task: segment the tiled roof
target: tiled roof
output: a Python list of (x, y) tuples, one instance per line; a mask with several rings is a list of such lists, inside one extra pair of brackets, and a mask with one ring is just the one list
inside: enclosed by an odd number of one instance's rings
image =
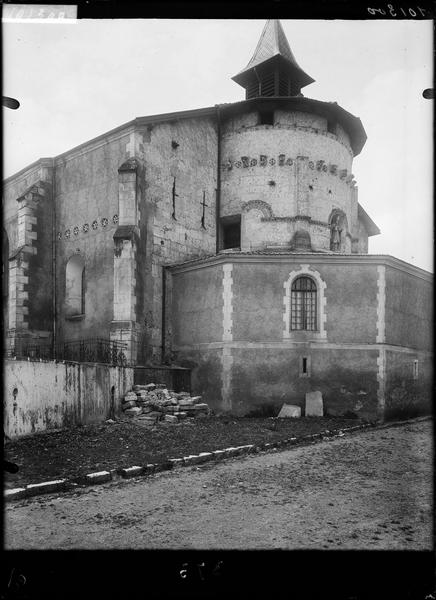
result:
[(239, 83), (239, 76), (244, 73), (265, 62), (276, 56), (280, 56), (288, 62), (293, 68), (299, 72), (305, 86), (314, 81), (298, 64), (293, 54), (279, 19), (269, 19), (264, 28), (254, 53), (247, 66), (234, 77), (232, 79)]
[(251, 68), (279, 54), (285, 58), (295, 66), (299, 67), (291, 50), (279, 19), (271, 19), (267, 21), (253, 56), (245, 69)]

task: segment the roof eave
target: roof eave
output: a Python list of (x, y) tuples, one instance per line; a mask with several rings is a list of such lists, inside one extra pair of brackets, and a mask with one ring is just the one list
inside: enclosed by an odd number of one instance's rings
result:
[(369, 216), (360, 204), (358, 202), (358, 218), (364, 225), (369, 237), (380, 234), (381, 232), (379, 228)]
[(316, 81), (295, 63), (290, 62), (287, 58), (283, 57), (280, 53), (277, 53), (268, 59), (258, 63), (249, 65), (234, 76), (231, 79), (243, 87), (249, 80), (252, 74), (255, 74), (255, 68), (265, 68), (275, 62), (281, 62), (285, 68), (292, 72), (293, 76), (301, 83), (301, 87), (305, 87), (310, 84)]

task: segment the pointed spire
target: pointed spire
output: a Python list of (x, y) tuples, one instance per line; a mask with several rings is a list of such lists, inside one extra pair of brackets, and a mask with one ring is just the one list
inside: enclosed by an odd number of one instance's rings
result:
[(291, 96), (299, 94), (302, 87), (314, 82), (314, 79), (304, 72), (298, 64), (292, 52), (280, 21), (276, 19), (270, 19), (266, 23), (253, 56), (246, 67), (231, 79), (246, 89), (247, 99), (259, 96)]

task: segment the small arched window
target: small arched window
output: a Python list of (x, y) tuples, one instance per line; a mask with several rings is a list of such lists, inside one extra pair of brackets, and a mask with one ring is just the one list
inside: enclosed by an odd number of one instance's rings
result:
[(81, 315), (85, 314), (85, 296), (84, 291), (85, 275), (85, 271), (83, 258), (79, 255), (75, 255), (68, 260), (66, 267), (66, 287), (65, 300), (66, 316), (69, 317)]
[(298, 330), (317, 331), (317, 288), (313, 278), (302, 276), (297, 278), (292, 282), (291, 293), (291, 330)]

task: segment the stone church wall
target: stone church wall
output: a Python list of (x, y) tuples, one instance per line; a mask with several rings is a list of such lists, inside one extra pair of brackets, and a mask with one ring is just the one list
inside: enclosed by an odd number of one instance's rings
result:
[(433, 384), (433, 356), (428, 352), (422, 352), (415, 350), (390, 349), (386, 353), (385, 407), (384, 407), (385, 419), (393, 419), (408, 418), (428, 414), (432, 414), (434, 389)]
[(426, 273), (421, 275), (386, 266), (385, 276), (386, 298), (385, 323), (385, 336), (388, 347), (385, 358), (386, 379), (385, 384), (385, 411), (387, 418), (398, 418), (430, 413), (432, 409), (433, 383), (433, 297), (432, 275)]
[[(113, 278), (114, 246), (113, 235), (117, 228), (119, 218), (118, 201), (118, 168), (128, 157), (127, 147), (131, 137), (125, 131), (121, 131), (118, 135), (71, 151), (56, 159), (56, 227), (58, 339), (70, 340), (97, 337), (109, 338), (110, 324), (113, 317)], [(80, 254), (85, 264), (85, 317), (72, 320), (65, 318), (65, 278), (67, 261), (76, 254)]]
[(187, 346), (221, 341), (223, 334), (223, 292), (222, 288), (223, 276), (222, 268), (205, 267), (206, 268), (180, 273), (173, 281), (172, 295), (173, 299), (171, 310), (178, 318), (173, 320), (172, 333), (174, 344), (178, 346)]
[(53, 312), (52, 308), (53, 288), (53, 248), (52, 244), (53, 228), (52, 159), (41, 159), (5, 181), (3, 191), (3, 204), (4, 212), (3, 231), (6, 236), (8, 256), (4, 256), (4, 265), (8, 288), (8, 297), (3, 309), (5, 330), (17, 337), (26, 336), (49, 338), (53, 327)]
[(145, 166), (145, 173), (143, 205), (147, 229), (146, 256), (141, 258), (141, 267), (144, 271), (144, 312), (138, 315), (138, 319), (145, 324), (145, 345), (148, 350), (147, 361), (159, 364), (161, 357), (162, 333), (162, 274), (163, 266), (214, 254), (216, 249), (216, 228), (215, 224), (217, 153), (216, 126), (215, 121), (209, 118), (198, 118), (159, 123), (137, 129), (137, 154)]
[[(349, 234), (357, 236), (356, 226), (357, 200), (350, 177), (352, 161), (352, 155), (345, 132), (338, 127), (338, 135), (326, 132), (326, 119), (316, 115), (276, 110), (275, 125), (257, 125), (257, 113), (253, 111), (238, 118), (234, 117), (224, 130), (222, 148), (222, 193), (221, 216), (229, 216), (242, 213), (245, 203), (256, 202), (267, 203), (270, 213), (263, 223), (273, 219), (275, 228), (289, 235), (286, 219), (297, 215), (311, 217), (316, 223), (310, 225), (316, 246), (325, 249), (329, 249), (329, 238), (316, 230), (319, 221), (326, 229), (333, 209), (341, 209), (347, 217)], [(263, 246), (265, 239), (260, 228), (257, 239), (250, 239), (245, 243), (252, 247)]]
[[(268, 413), (275, 414), (283, 401), (303, 406), (306, 391), (321, 390), (327, 413), (333, 415), (353, 414), (368, 419), (386, 418), (429, 410), (431, 367), (430, 352), (426, 351), (429, 333), (422, 333), (429, 325), (430, 308), (423, 305), (430, 300), (430, 282), (411, 275), (400, 265), (394, 268), (389, 257), (378, 261), (373, 257), (321, 257), (314, 261), (310, 255), (286, 256), (220, 255), (207, 261), (172, 268), (172, 350), (175, 363), (192, 369), (193, 393), (202, 394), (213, 409), (241, 414)], [(300, 273), (313, 276), (317, 284), (318, 331), (288, 331), (286, 323), (287, 281)], [(390, 319), (394, 320), (391, 296), (398, 294), (393, 282), (394, 275), (411, 285), (424, 284), (426, 299), (410, 310), (418, 319), (415, 324), (422, 341), (415, 338), (416, 348), (405, 345), (409, 329), (400, 332), (395, 346), (389, 333)], [(303, 372), (303, 356), (309, 368)]]
[[(232, 412), (241, 415), (262, 414), (277, 415), (283, 403), (293, 404), (301, 407), (304, 417), (305, 393), (311, 391), (318, 390), (322, 391), (325, 413), (333, 416), (353, 414), (362, 418), (377, 419), (377, 350), (347, 349), (339, 349), (324, 348), (320, 345), (308, 348), (303, 345), (288, 348), (269, 345), (254, 347), (249, 346), (232, 348), (231, 396), (230, 401)], [(310, 377), (306, 377), (301, 374), (301, 358), (310, 356)]]
[[(233, 267), (233, 341), (283, 341), (284, 320), (284, 284), (289, 277), (290, 272), (299, 271), (302, 264), (309, 262), (306, 256), (300, 258), (281, 260), (274, 258), (250, 262), (236, 262)], [(334, 257), (330, 262), (318, 263), (314, 260), (310, 260), (308, 274), (312, 271), (317, 271), (326, 285), (324, 293), (325, 299), (325, 326), (328, 342), (342, 344), (370, 344), (376, 342), (377, 300), (377, 271), (375, 266), (358, 264), (337, 264)]]
[[(378, 351), (375, 345), (377, 332), (377, 265), (341, 264), (339, 268), (334, 261), (311, 262), (309, 271), (302, 256), (294, 259), (273, 257), (221, 257), (206, 263), (174, 267), (172, 281), (172, 347), (175, 363), (193, 369), (193, 391), (204, 395), (213, 408), (245, 414), (262, 409), (275, 409), (283, 401), (303, 403), (306, 390), (321, 389), (331, 414), (354, 412), (376, 418), (378, 399), (377, 395)], [(324, 282), (324, 318), (325, 338), (320, 340), (319, 333), (297, 332), (285, 336), (285, 284), (291, 272), (298, 273), (303, 266), (307, 273), (316, 273)], [(310, 362), (310, 376), (300, 377), (302, 356)]]
[(433, 292), (432, 275), (425, 273), (422, 277), (387, 266), (385, 278), (386, 282), (386, 311), (385, 315), (386, 329), (386, 343), (414, 348), (421, 350), (431, 351), (433, 342)]

